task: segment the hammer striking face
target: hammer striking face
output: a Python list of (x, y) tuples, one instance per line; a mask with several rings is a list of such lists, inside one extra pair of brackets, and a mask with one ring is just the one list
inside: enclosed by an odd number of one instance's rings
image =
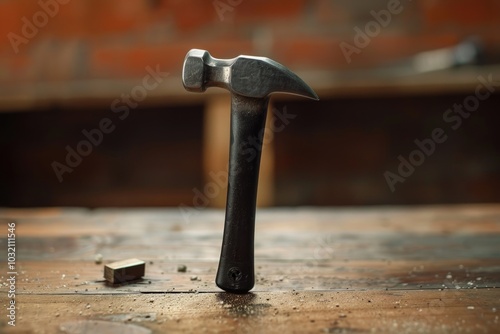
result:
[(240, 293), (248, 292), (254, 285), (254, 241), (256, 201), (261, 147), (257, 147), (257, 154), (250, 159), (244, 154), (249, 138), (258, 138), (261, 146), (270, 94), (280, 92), (298, 95), (318, 100), (317, 94), (297, 76), (281, 64), (264, 57), (242, 56), (231, 59), (215, 59), (205, 50), (192, 49), (186, 56), (184, 63), (182, 77), (184, 87), (191, 92), (204, 92), (207, 87), (220, 87), (231, 91), (231, 119), (228, 187), (224, 230), (220, 261), (215, 283), (222, 289), (229, 292)]

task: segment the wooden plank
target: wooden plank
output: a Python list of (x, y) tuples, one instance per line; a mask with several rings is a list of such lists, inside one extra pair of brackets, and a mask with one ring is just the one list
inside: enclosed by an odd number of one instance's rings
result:
[[(310, 261), (286, 261), (268, 260), (258, 261), (256, 269), (256, 284), (253, 292), (260, 292), (300, 290), (328, 291), (333, 290), (415, 290), (424, 289), (447, 290), (462, 290), (496, 288), (500, 287), (500, 268), (498, 259), (490, 260), (442, 260), (438, 261), (408, 260), (391, 261), (371, 260), (337, 261), (324, 261), (315, 263)], [(178, 259), (163, 261), (147, 261), (146, 266), (146, 274), (143, 279), (126, 284), (111, 285), (104, 281), (103, 274), (104, 263), (99, 265), (90, 260), (86, 261), (18, 261), (19, 274), (17, 284), (19, 294), (126, 294), (132, 292), (157, 293), (178, 292), (221, 292), (214, 284), (217, 265), (217, 260), (203, 262)], [(176, 272), (179, 264), (187, 265), (187, 273)], [(6, 277), (0, 279), (0, 283), (6, 283)]]
[(205, 104), (204, 117), (203, 154), (204, 188), (199, 189), (202, 195), (193, 193), (193, 202), (189, 204), (196, 206), (222, 208), (225, 206), (225, 201), (227, 190), (228, 160), (229, 156), (229, 150), (231, 103), (230, 94), (228, 93), (221, 96), (209, 98)]
[[(497, 78), (500, 71), (500, 66), (495, 65), (488, 66), (455, 68), (448, 71), (438, 71), (420, 74), (414, 73), (408, 73), (404, 75), (365, 69), (356, 71), (296, 71), (297, 75), (307, 83), (311, 83), (312, 87), (321, 98), (330, 98), (350, 96), (384, 95), (391, 96), (405, 94), (417, 95), (428, 94), (466, 93), (473, 92), (478, 83), (477, 78), (480, 74), (486, 77), (490, 74)], [(110, 80), (101, 79), (57, 82), (43, 82), (21, 85), (17, 85), (10, 83), (1, 85), (0, 97), (2, 101), (0, 105), (0, 111), (10, 111), (43, 110), (55, 104), (68, 109), (84, 106), (88, 108), (109, 108), (110, 102), (124, 92), (131, 91), (141, 79), (130, 79)], [(201, 104), (208, 99), (215, 98), (228, 93), (220, 89), (208, 89), (204, 94), (195, 94), (188, 92), (179, 84), (181, 78), (177, 76), (169, 76), (153, 91), (148, 92), (148, 98), (141, 102), (141, 106), (154, 107), (169, 105), (190, 104)], [(278, 95), (276, 99), (293, 101), (296, 97), (292, 95)]]
[[(422, 234), (431, 233), (446, 234), (489, 233), (500, 233), (500, 204), (495, 204), (470, 205), (387, 207), (339, 208), (314, 208), (261, 209), (257, 210), (257, 231), (268, 232), (293, 232), (350, 233), (363, 234), (377, 232), (390, 232)], [(9, 220), (14, 219), (22, 223), (23, 235), (37, 235), (46, 234), (52, 236), (78, 234), (84, 230), (101, 234), (111, 232), (122, 235), (144, 235), (156, 232), (189, 231), (205, 232), (223, 225), (224, 212), (220, 210), (200, 210), (180, 207), (167, 209), (98, 209), (94, 210), (78, 209), (0, 209), (0, 219)], [(40, 228), (41, 223), (46, 224)]]
[(153, 333), (182, 332), (231, 333), (237, 332), (250, 333), (366, 333), (371, 332), (394, 333), (413, 333), (417, 332), (436, 333), (497, 332), (499, 327), (500, 290), (486, 289), (482, 290), (408, 291), (347, 291), (325, 292), (298, 291), (255, 293), (237, 295), (224, 293), (158, 294), (42, 296), (38, 295), (24, 295), (18, 297), (19, 317), (15, 331), (4, 327), (6, 333), (55, 333), (62, 329), (85, 330), (79, 333), (99, 332), (117, 324), (121, 332), (128, 330), (132, 333), (140, 333), (135, 326)]
[[(189, 211), (186, 220), (186, 208), (176, 209), (119, 210), (115, 209), (88, 210), (80, 209), (0, 209), (0, 226), (16, 222), (17, 268), (19, 272), (16, 288), (18, 326), (11, 328), (0, 318), (0, 332), (49, 333), (85, 330), (116, 332), (128, 330), (133, 333), (194, 332), (315, 332), (340, 333), (377, 331), (386, 333), (415, 332), (493, 332), (497, 331), (500, 303), (500, 204), (395, 208), (277, 209), (259, 210), (256, 237), (256, 286), (252, 293), (240, 296), (224, 293), (215, 286), (214, 281), (221, 241), (224, 213), (219, 210)], [(132, 257), (147, 261), (145, 278), (126, 284), (108, 285), (102, 277), (105, 263)], [(7, 277), (1, 273), (0, 304), (7, 305)], [(6, 258), (6, 235), (0, 237), (0, 257)], [(104, 256), (103, 264), (95, 264), (94, 257), (98, 252)], [(187, 273), (176, 272), (179, 264), (187, 265)]]
[[(190, 204), (201, 207), (205, 207), (224, 208), (226, 201), (230, 132), (231, 101), (230, 94), (225, 94), (220, 96), (209, 98), (205, 106), (204, 121), (204, 138), (203, 142), (204, 170), (204, 176), (205, 182), (203, 188), (197, 189), (197, 193), (193, 192), (193, 200)], [(257, 199), (257, 206), (269, 206), (273, 204), (274, 198), (274, 154), (272, 142), (273, 132), (272, 134), (268, 125), (263, 143)], [(267, 120), (269, 126), (272, 116), (272, 105), (270, 105)]]
[[(323, 260), (381, 260), (498, 259), (500, 255), (500, 246), (497, 241), (500, 234), (500, 207), (493, 205), (459, 206), (447, 211), (441, 207), (401, 209), (338, 209), (312, 210), (308, 209), (288, 210), (259, 210), (256, 231), (256, 259), (316, 261)], [(219, 210), (172, 209), (168, 210), (89, 210), (43, 211), (37, 217), (32, 211), (16, 210), (6, 210), (0, 213), (0, 223), (15, 220), (21, 249), (18, 255), (20, 259), (93, 260), (94, 253), (102, 253), (106, 258), (116, 260), (126, 257), (139, 257), (149, 260), (180, 259), (187, 260), (216, 260), (219, 255), (223, 227), (224, 213)], [(0, 255), (5, 253), (6, 249), (0, 247)], [(182, 210), (195, 210), (186, 213)]]

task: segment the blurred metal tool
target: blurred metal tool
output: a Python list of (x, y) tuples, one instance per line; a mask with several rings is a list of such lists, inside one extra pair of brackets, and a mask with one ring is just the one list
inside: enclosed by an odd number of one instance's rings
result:
[(438, 49), (419, 53), (412, 57), (411, 61), (413, 69), (419, 73), (446, 69), (462, 66), (479, 64), (481, 62), (482, 54), (482, 49), (480, 43), (475, 39), (469, 39), (453, 47)]

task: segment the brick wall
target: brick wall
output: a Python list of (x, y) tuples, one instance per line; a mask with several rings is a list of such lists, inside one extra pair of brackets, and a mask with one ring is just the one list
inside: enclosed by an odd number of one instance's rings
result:
[(357, 27), (363, 30), (374, 17), (370, 12), (385, 10), (396, 0), (357, 1), (299, 0), (279, 1), (257, 0), (76, 0), (5, 0), (0, 3), (0, 86), (36, 82), (105, 78), (110, 79), (134, 78), (142, 75), (146, 65), (159, 64), (166, 71), (179, 75), (183, 58), (187, 50), (194, 47), (208, 49), (216, 57), (230, 57), (240, 54), (259, 54), (269, 56), (295, 69), (311, 69), (329, 70), (376, 65), (399, 59), (424, 50), (452, 45), (471, 35), (481, 36), (488, 50), (496, 52), (500, 43), (500, 0), (425, 0), (417, 1), (401, 0), (397, 14), (392, 14), (390, 20), (360, 53), (352, 55), (352, 62), (348, 64), (339, 46), (342, 41), (353, 45)]
[[(355, 1), (351, 0), (285, 0), (2, 0), (0, 5), (0, 150), (5, 163), (0, 165), (0, 206), (37, 206), (41, 205), (104, 206), (190, 205), (193, 201), (193, 188), (203, 188), (203, 106), (201, 98), (187, 106), (183, 102), (158, 99), (155, 103), (141, 104), (124, 123), (109, 109), (112, 100), (131, 90), (128, 86), (111, 97), (92, 95), (108, 84), (117, 85), (128, 80), (134, 83), (145, 75), (145, 66), (157, 66), (170, 74), (177, 86), (184, 56), (190, 48), (208, 49), (213, 56), (223, 58), (244, 54), (264, 55), (276, 59), (295, 71), (317, 70), (327, 74), (340, 70), (374, 67), (409, 57), (418, 52), (453, 45), (470, 36), (480, 36), (490, 61), (498, 61), (500, 52), (500, 0), (400, 0)], [(499, 201), (500, 193), (498, 146), (498, 94), (483, 104), (479, 113), (434, 156), (394, 193), (390, 191), (383, 177), (384, 171), (398, 168), (398, 155), (412, 152), (414, 138), (420, 138), (439, 125), (443, 112), (457, 101), (463, 101), (465, 92), (436, 96), (429, 94), (403, 96), (387, 91), (384, 96), (366, 96), (358, 89), (356, 94), (345, 97), (323, 95), (320, 102), (301, 101), (282, 105), (298, 116), (298, 120), (276, 137), (276, 205), (402, 204)], [(106, 116), (117, 120), (117, 129), (63, 182), (59, 183), (50, 164), (65, 158), (67, 144), (74, 148), (82, 139), (82, 130), (94, 127)], [(73, 83), (71, 90), (83, 90), (100, 82), (106, 82), (73, 104), (51, 99), (48, 104), (22, 104), (22, 98), (46, 95), (46, 88), (52, 84), (64, 100), (66, 83)], [(340, 46), (345, 43), (356, 47), (358, 31), (376, 30), (358, 53), (352, 53), (348, 62)], [(27, 112), (8, 112), (12, 101), (21, 104), (12, 106)], [(375, 14), (383, 24), (376, 23)]]

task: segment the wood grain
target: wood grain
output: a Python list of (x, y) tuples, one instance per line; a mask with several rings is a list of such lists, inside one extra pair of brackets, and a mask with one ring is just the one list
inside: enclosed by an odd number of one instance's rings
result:
[[(293, 332), (358, 333), (369, 332), (394, 333), (434, 332), (438, 333), (497, 332), (499, 327), (500, 297), (500, 205), (480, 205), (314, 209), (310, 208), (258, 210), (256, 237), (256, 286), (249, 295), (233, 295), (222, 292), (214, 284), (221, 239), (224, 213), (218, 210), (174, 209), (98, 209), (0, 209), (0, 226), (7, 228), (7, 222), (16, 222), (17, 264), (18, 274), (16, 289), (17, 327), (8, 326), (4, 317), (0, 318), (0, 332), (25, 333), (69, 333), (120, 332), (141, 333), (187, 332)], [(103, 280), (103, 268), (106, 263), (133, 257), (146, 261), (146, 274), (143, 279), (124, 284), (111, 285)], [(8, 305), (5, 269), (0, 274), (2, 315)], [(0, 255), (4, 264), (6, 256), (6, 232), (0, 239)], [(98, 253), (103, 254), (103, 264), (96, 264), (93, 257)], [(179, 264), (187, 265), (187, 272), (176, 271)]]

